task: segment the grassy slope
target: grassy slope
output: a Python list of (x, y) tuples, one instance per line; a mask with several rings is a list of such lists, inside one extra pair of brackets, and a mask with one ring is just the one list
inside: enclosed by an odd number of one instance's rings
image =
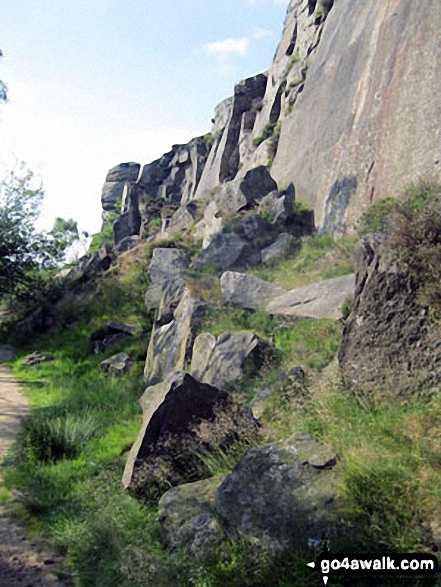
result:
[(301, 247), (295, 242), (288, 250), (284, 258), (280, 261), (256, 268), (251, 273), (257, 277), (273, 283), (288, 290), (307, 285), (323, 280), (348, 274), (353, 272), (353, 250), (355, 243), (355, 237), (346, 236), (335, 239), (330, 235), (321, 235), (303, 239)]
[[(137, 321), (137, 332), (128, 349), (139, 358), (145, 351), (149, 327), (141, 296), (145, 288), (145, 258), (131, 254), (120, 269), (120, 280), (108, 280), (102, 287), (101, 298), (65, 310), (64, 320), (82, 316), (71, 329), (60, 329), (31, 343), (33, 348), (54, 353), (55, 362), (26, 371), (18, 360), (15, 369), (34, 405), (34, 425), (26, 427), (7, 468), (7, 485), (21, 489), (26, 497), (19, 510), (37, 530), (49, 536), (60, 550), (66, 553), (81, 587), (192, 586), (198, 587), (237, 586), (311, 586), (320, 584), (317, 576), (304, 568), (305, 559), (297, 554), (268, 562), (256, 549), (245, 543), (231, 543), (206, 564), (189, 561), (183, 554), (162, 551), (155, 504), (144, 507), (127, 495), (120, 486), (126, 448), (135, 440), (142, 419), (138, 403), (143, 387), (141, 360), (132, 373), (117, 380), (99, 374), (98, 365), (105, 357), (89, 353), (88, 336), (111, 319)], [(302, 320), (291, 326), (280, 325), (263, 312), (251, 313), (232, 308), (211, 312), (204, 327), (216, 334), (228, 329), (252, 329), (265, 338), (272, 337), (281, 355), (282, 365), (262, 378), (239, 382), (234, 387), (246, 397), (277, 378), (279, 370), (303, 364), (310, 382), (308, 395), (289, 399), (282, 392), (270, 399), (263, 416), (264, 441), (278, 440), (302, 429), (308, 430), (335, 447), (341, 456), (344, 479), (343, 489), (353, 512), (358, 515), (365, 540), (370, 542), (371, 551), (426, 549), (423, 525), (440, 507), (440, 438), (436, 428), (440, 415), (439, 402), (404, 406), (389, 402), (373, 404), (347, 395), (338, 385), (333, 359), (339, 344), (341, 326), (326, 320)], [(314, 279), (325, 274), (327, 261), (335, 271), (335, 251), (341, 247), (321, 237), (310, 241), (300, 254)], [(69, 457), (45, 461), (38, 449), (54, 443), (64, 449)], [(296, 279), (305, 279), (297, 258), (282, 261), (273, 271), (289, 274), (289, 263)], [(223, 469), (223, 461), (213, 461), (213, 474)]]

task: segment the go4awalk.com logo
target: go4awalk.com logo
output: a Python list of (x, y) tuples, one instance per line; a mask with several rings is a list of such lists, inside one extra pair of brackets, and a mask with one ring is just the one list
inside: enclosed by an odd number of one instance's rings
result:
[(321, 574), (324, 585), (328, 585), (330, 577), (342, 575), (369, 575), (373, 577), (373, 584), (375, 584), (375, 575), (378, 579), (382, 576), (388, 575), (403, 576), (421, 576), (435, 575), (438, 571), (438, 560), (434, 555), (425, 553), (405, 554), (372, 554), (364, 556), (359, 554), (331, 554), (328, 550), (319, 555), (316, 560), (307, 564), (307, 566), (317, 571)]

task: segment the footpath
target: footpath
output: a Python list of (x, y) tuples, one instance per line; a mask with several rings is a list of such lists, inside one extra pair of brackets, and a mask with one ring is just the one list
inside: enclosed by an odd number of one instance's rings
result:
[[(0, 502), (0, 587), (65, 587), (70, 583), (59, 580), (58, 575), (62, 558), (48, 551), (47, 547), (41, 540), (26, 536), (23, 530), (12, 519), (9, 512), (8, 503)], [(12, 371), (1, 363), (11, 359), (13, 355), (13, 348), (7, 345), (0, 345), (0, 488), (3, 482), (2, 471), (4, 458), (20, 428), (22, 421), (29, 413), (29, 405), (23, 391), (14, 377)]]

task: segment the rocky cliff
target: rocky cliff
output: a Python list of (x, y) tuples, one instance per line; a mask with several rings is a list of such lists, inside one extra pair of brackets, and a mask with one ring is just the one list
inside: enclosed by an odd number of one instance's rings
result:
[(242, 81), (234, 88), (234, 94), (216, 107), (211, 134), (191, 140), (187, 145), (176, 145), (158, 160), (143, 166), (133, 163), (120, 164), (109, 172), (102, 193), (104, 220), (109, 219), (108, 211), (117, 212), (119, 217), (114, 228), (117, 243), (127, 236), (145, 233), (186, 230), (204, 217), (196, 233), (207, 246), (213, 234), (222, 230), (223, 222), (212, 222), (219, 209), (207, 206), (221, 186), (244, 177), (246, 173), (258, 166), (267, 166), (280, 191), (295, 187), (298, 197), (314, 211), (316, 227), (324, 231), (346, 232), (373, 201), (388, 195), (396, 195), (408, 184), (422, 175), (439, 177), (441, 154), (441, 136), (439, 130), (441, 99), (438, 89), (441, 67), (439, 32), (441, 25), (441, 5), (435, 0), (389, 0), (372, 4), (357, 0), (290, 0), (282, 37), (269, 71)]

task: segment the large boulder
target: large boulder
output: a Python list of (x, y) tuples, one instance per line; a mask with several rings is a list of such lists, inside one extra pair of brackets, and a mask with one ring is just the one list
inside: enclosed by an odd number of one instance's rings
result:
[(100, 363), (100, 370), (105, 373), (115, 376), (120, 376), (127, 372), (133, 364), (128, 354), (124, 352), (121, 352), (105, 360)]
[(25, 356), (22, 360), (22, 364), (27, 367), (30, 367), (38, 365), (42, 363), (53, 361), (53, 356), (47, 353), (42, 352), (37, 350), (32, 353)]
[(293, 236), (287, 233), (280, 233), (277, 238), (272, 244), (265, 248), (261, 250), (262, 263), (269, 263), (278, 259), (282, 258), (284, 254), (288, 251), (289, 247), (294, 243), (295, 239)]
[(332, 537), (341, 533), (344, 518), (342, 505), (338, 495), (340, 476), (337, 456), (334, 450), (321, 444), (309, 434), (299, 432), (286, 441), (249, 449), (216, 491), (215, 504), (216, 511), (228, 533), (264, 541), (269, 539), (273, 546), (287, 547), (291, 546), (301, 549), (320, 545), (324, 535)]
[(441, 381), (441, 342), (430, 325), (427, 309), (418, 302), (419, 279), (397, 261), (384, 236), (380, 235), (368, 235), (357, 245), (355, 257), (356, 267), (356, 285), (352, 311), (346, 322), (339, 354), (340, 367), (344, 382), (356, 391), (405, 397), (412, 393), (428, 395), (436, 389)]
[[(265, 166), (259, 166), (247, 172), (244, 177), (221, 185), (215, 188), (210, 197), (212, 198), (205, 211), (203, 219), (196, 225), (197, 235), (203, 239), (203, 246), (208, 247), (214, 235), (220, 232), (227, 221), (243, 209), (256, 206), (259, 201), (270, 192), (277, 190), (277, 185)], [(256, 228), (261, 231), (268, 228), (260, 217), (254, 221), (249, 221), (242, 229), (242, 237), (247, 233), (254, 233), (251, 240), (255, 238)]]
[(123, 163), (114, 167), (107, 173), (106, 180), (103, 187), (101, 196), (102, 206), (105, 211), (114, 211), (117, 203), (123, 199), (126, 184), (136, 182), (140, 171), (140, 164), (132, 162), (128, 163)]
[(135, 328), (132, 324), (128, 324), (116, 322), (109, 322), (106, 326), (94, 332), (90, 337), (90, 342), (94, 353), (103, 352), (118, 342), (134, 334)]
[(265, 308), (270, 301), (286, 293), (284, 289), (273, 285), (261, 279), (239, 272), (228, 271), (223, 273), (220, 280), (223, 303), (230, 304), (249, 309), (258, 309)]
[(151, 262), (148, 269), (151, 281), (151, 284), (145, 295), (145, 302), (148, 309), (156, 308), (159, 304), (163, 293), (163, 285), (165, 281), (176, 280), (183, 281), (188, 275), (188, 268), (190, 264), (190, 260), (187, 254), (180, 250), (175, 248), (165, 248), (159, 247), (154, 249)]
[(189, 290), (186, 290), (173, 314), (173, 319), (168, 323), (161, 326), (154, 324), (148, 348), (144, 374), (150, 385), (160, 382), (169, 374), (175, 371), (184, 370), (186, 363), (190, 358), (191, 350), (205, 306), (205, 304), (195, 299)]
[(173, 319), (174, 312), (183, 298), (186, 288), (186, 280), (180, 277), (164, 281), (161, 285), (161, 295), (156, 315), (155, 326), (161, 326), (170, 323)]
[(161, 498), (158, 505), (158, 512), (162, 541), (165, 547), (172, 549), (187, 548), (196, 557), (201, 558), (206, 555), (208, 550), (219, 544), (225, 537), (223, 529), (217, 518), (214, 505), (215, 493), (225, 476), (223, 475), (200, 481), (175, 487), (166, 492)]
[(261, 258), (260, 252), (255, 250), (249, 244), (234, 233), (220, 233), (215, 235), (206, 249), (202, 250), (194, 261), (193, 265), (196, 270), (202, 270), (213, 267), (219, 270), (225, 270), (229, 269), (236, 270), (244, 270), (248, 267), (253, 266), (259, 263)]
[(217, 339), (209, 333), (200, 334), (195, 340), (191, 364), (191, 372), (193, 376), (204, 382), (220, 386), (229, 381), (233, 381), (242, 377), (245, 372), (255, 372), (275, 360), (275, 352), (267, 343), (251, 332), (244, 331), (232, 333), (224, 333)]
[[(162, 382), (147, 389), (141, 399), (143, 411), (143, 425), (136, 441), (132, 448), (127, 461), (123, 477), (123, 485), (140, 498), (144, 496), (154, 487), (163, 493), (164, 488), (198, 480), (209, 475), (208, 471), (201, 460), (196, 455), (212, 448), (213, 439), (216, 439), (215, 448), (233, 440), (239, 427), (241, 418), (246, 418), (249, 423), (254, 421), (250, 416), (241, 414), (235, 410), (230, 397), (227, 393), (213, 386), (200, 382), (187, 373), (175, 373)], [(224, 419), (221, 415), (226, 412), (231, 413), (231, 417)]]
[(355, 279), (354, 274), (350, 274), (316, 283), (292, 290), (270, 301), (266, 308), (269, 313), (275, 315), (290, 318), (300, 317), (317, 318), (327, 318), (338, 319), (342, 317), (342, 307), (344, 303), (354, 293)]

